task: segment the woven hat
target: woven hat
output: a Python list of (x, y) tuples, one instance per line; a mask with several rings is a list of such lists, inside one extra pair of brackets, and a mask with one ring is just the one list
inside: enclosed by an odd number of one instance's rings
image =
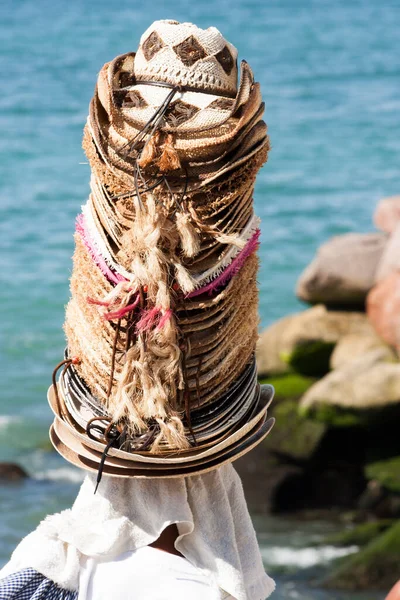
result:
[[(274, 390), (258, 385), (254, 354), (258, 333), (257, 251), (260, 231), (252, 200), (256, 174), (266, 158), (269, 146), (260, 91), (249, 66), (243, 61), (238, 84), (237, 50), (214, 28), (203, 30), (191, 24), (157, 20), (142, 36), (138, 50), (116, 58), (101, 69), (90, 108), (83, 144), (92, 169), (90, 196), (77, 220), (70, 302), (67, 307), (65, 327), (67, 342), (65, 358), (55, 369), (48, 400), (56, 417), (50, 435), (55, 448), (70, 462), (92, 471), (123, 477), (177, 477), (208, 471), (247, 452), (267, 435), (274, 422), (265, 418)], [(55, 373), (63, 366), (59, 379)]]

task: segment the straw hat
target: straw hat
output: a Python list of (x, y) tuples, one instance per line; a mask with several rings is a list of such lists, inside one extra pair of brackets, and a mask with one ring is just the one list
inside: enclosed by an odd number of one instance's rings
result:
[[(92, 169), (90, 196), (77, 220), (70, 302), (66, 311), (65, 329), (68, 344), (64, 361), (56, 368), (48, 400), (56, 417), (50, 435), (55, 448), (69, 461), (87, 469), (125, 477), (175, 477), (208, 471), (247, 452), (267, 435), (274, 421), (265, 418), (273, 393), (272, 387), (259, 387), (254, 356), (258, 332), (257, 251), (260, 231), (252, 200), (256, 174), (267, 157), (269, 144), (262, 116), (265, 107), (248, 63), (242, 62), (238, 78), (237, 51), (215, 28), (203, 30), (192, 24), (158, 20), (142, 35), (138, 51), (119, 56), (101, 69), (90, 108), (83, 144)], [(65, 366), (57, 382), (56, 371), (61, 365)]]

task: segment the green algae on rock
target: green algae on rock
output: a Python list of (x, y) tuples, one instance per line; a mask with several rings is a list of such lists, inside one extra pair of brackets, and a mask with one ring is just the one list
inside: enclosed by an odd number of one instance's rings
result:
[(323, 545), (346, 546), (351, 546), (355, 545), (360, 546), (364, 546), (372, 541), (380, 534), (388, 529), (395, 522), (391, 519), (384, 519), (363, 523), (351, 528), (324, 538), (320, 543)]
[(292, 351), (287, 353), (281, 352), (281, 359), (285, 362), (295, 371), (306, 376), (322, 376), (329, 372), (330, 368), (330, 359), (336, 343), (330, 342), (326, 342), (322, 340), (308, 340), (297, 345)]
[[(314, 346), (314, 353), (311, 353), (310, 360), (314, 361), (317, 349), (322, 350), (324, 358), (328, 348), (332, 348), (342, 336), (352, 333), (370, 333), (372, 328), (365, 314), (360, 312), (352, 312), (328, 310), (324, 305), (317, 305), (312, 308), (285, 317), (274, 323), (261, 334), (257, 347), (257, 365), (260, 376), (269, 376), (291, 372), (293, 368), (288, 361), (297, 347), (304, 347), (313, 348), (307, 344), (321, 343), (320, 347)], [(304, 372), (304, 359), (301, 363), (301, 368)], [(298, 358), (300, 354), (293, 354)], [(309, 366), (312, 370), (312, 361)]]
[(386, 460), (376, 461), (365, 466), (365, 474), (368, 479), (372, 479), (378, 481), (383, 487), (392, 492), (400, 494), (400, 456), (393, 457)]
[(278, 422), (285, 425), (276, 430), (270, 438), (269, 445), (270, 450), (280, 455), (287, 456), (303, 461), (310, 459), (317, 449), (327, 429), (325, 425), (299, 416), (297, 401), (286, 400), (279, 403), (274, 407), (273, 414)]
[(400, 563), (400, 520), (374, 539), (356, 554), (341, 560), (338, 567), (322, 582), (325, 587), (350, 590), (364, 590), (376, 588), (388, 590), (398, 580)]
[(273, 386), (275, 391), (275, 400), (280, 399), (298, 399), (315, 383), (316, 379), (311, 377), (307, 377), (296, 373), (289, 373), (284, 375), (261, 379), (260, 384), (269, 384)]

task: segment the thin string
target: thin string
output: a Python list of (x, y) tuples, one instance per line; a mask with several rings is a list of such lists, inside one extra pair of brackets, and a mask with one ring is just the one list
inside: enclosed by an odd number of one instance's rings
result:
[(71, 364), (77, 364), (79, 361), (79, 359), (75, 357), (73, 358), (68, 358), (64, 360), (59, 362), (54, 369), (52, 375), (52, 383), (55, 395), (57, 407), (57, 410), (59, 417), (63, 418), (64, 416), (61, 406), (61, 402), (59, 397), (57, 381), (57, 373), (61, 366), (66, 365), (66, 367), (63, 372), (63, 375)]
[(120, 153), (127, 148), (127, 149), (123, 156), (127, 157), (129, 153), (136, 149), (137, 145), (142, 142), (146, 134), (150, 131), (149, 138), (150, 139), (164, 116), (175, 94), (182, 90), (182, 86), (171, 86), (169, 85), (165, 87), (169, 87), (172, 88), (170, 92), (166, 97), (163, 102), (144, 126), (134, 137), (132, 140), (129, 140), (118, 149), (119, 154)]

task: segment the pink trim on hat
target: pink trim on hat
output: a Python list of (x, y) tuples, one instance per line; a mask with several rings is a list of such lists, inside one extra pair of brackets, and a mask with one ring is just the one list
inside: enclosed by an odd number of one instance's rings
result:
[(208, 284), (189, 293), (186, 297), (191, 298), (206, 293), (210, 295), (219, 288), (225, 284), (240, 271), (246, 259), (257, 250), (259, 243), (259, 239), (261, 232), (258, 228), (248, 241), (246, 245), (233, 260), (224, 270), (221, 274)]
[(117, 284), (126, 280), (123, 276), (111, 270), (102, 256), (97, 252), (95, 247), (91, 240), (89, 233), (86, 226), (84, 214), (80, 213), (76, 219), (76, 231), (81, 237), (91, 257), (107, 279), (112, 283)]

